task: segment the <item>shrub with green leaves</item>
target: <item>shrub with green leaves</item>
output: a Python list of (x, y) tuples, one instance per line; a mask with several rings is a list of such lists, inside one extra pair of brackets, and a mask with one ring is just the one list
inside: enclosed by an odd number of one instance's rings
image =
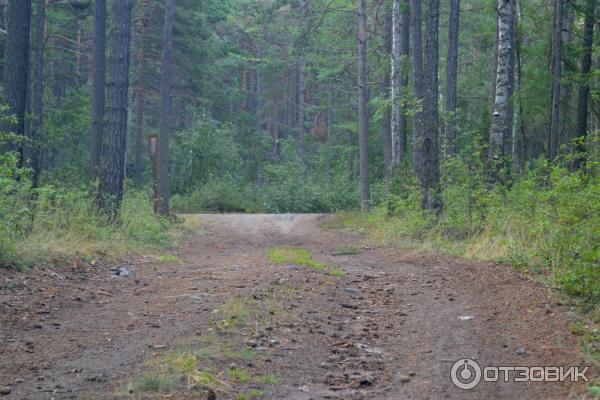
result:
[(444, 206), (441, 215), (437, 216), (422, 211), (420, 190), (411, 176), (402, 177), (400, 185), (396, 184), (381, 207), (367, 218), (363, 217), (357, 223), (377, 227), (387, 240), (403, 242), (408, 238), (418, 240), (419, 245), (482, 259), (495, 259), (542, 272), (553, 283), (593, 307), (600, 303), (600, 201), (600, 176), (597, 163), (589, 160), (586, 170), (574, 172), (564, 166), (550, 166), (544, 159), (534, 163), (522, 177), (518, 177), (508, 185), (488, 186), (483, 175), (484, 168), (475, 161), (456, 159), (445, 163), (441, 194)]

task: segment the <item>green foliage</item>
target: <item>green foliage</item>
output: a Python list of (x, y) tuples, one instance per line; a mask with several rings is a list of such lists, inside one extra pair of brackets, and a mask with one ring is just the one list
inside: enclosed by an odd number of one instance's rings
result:
[(31, 182), (22, 174), (18, 180), (7, 174), (16, 171), (10, 167), (15, 165), (14, 157), (3, 157), (3, 161), (0, 165), (2, 176), (0, 180), (0, 265), (29, 265), (52, 256), (68, 257), (76, 255), (93, 258), (97, 252), (114, 258), (131, 250), (161, 248), (172, 244), (172, 239), (168, 232), (168, 221), (154, 215), (151, 202), (146, 195), (138, 192), (127, 192), (122, 207), (118, 225), (106, 225), (97, 215), (93, 204), (94, 196), (84, 188), (69, 189), (47, 186), (34, 190), (30, 189)]
[(254, 207), (253, 195), (250, 188), (234, 182), (232, 178), (225, 178), (221, 180), (213, 180), (208, 182), (187, 196), (177, 194), (172, 197), (171, 202), (171, 206), (174, 212), (181, 213), (224, 212), (240, 212), (251, 211)]
[(6, 265), (15, 263), (18, 257), (17, 247), (19, 242), (19, 237), (26, 234), (31, 225), (30, 216), (31, 197), (33, 193), (30, 188), (30, 182), (28, 178), (29, 171), (18, 167), (17, 157), (16, 153), (10, 152), (0, 155), (0, 265)]
[(293, 212), (306, 213), (317, 213), (356, 208), (358, 204), (359, 195), (356, 185), (350, 182), (345, 164), (337, 165), (330, 173), (330, 180), (326, 176), (326, 171), (318, 166), (323, 167), (325, 161), (317, 158), (314, 162), (319, 165), (315, 168), (310, 168), (304, 165), (297, 155), (297, 149), (293, 141), (283, 141), (282, 162), (265, 165), (265, 183), (258, 198), (258, 208), (266, 212), (277, 213)]
[[(328, 178), (325, 169), (325, 154), (312, 158), (310, 166), (304, 166), (298, 156), (297, 148), (293, 140), (283, 140), (281, 160), (274, 162), (263, 160), (263, 175), (254, 178), (262, 180), (262, 185), (256, 185), (244, 179), (240, 161), (252, 157), (245, 154), (232, 138), (234, 128), (229, 125), (219, 127), (213, 122), (198, 122), (199, 129), (181, 135), (174, 148), (174, 189), (176, 193), (171, 199), (173, 211), (185, 213), (212, 212), (236, 212), (253, 211), (273, 213), (295, 212), (314, 213), (327, 212), (358, 207), (358, 196), (357, 185), (351, 182), (346, 172), (347, 164), (343, 163), (331, 164)], [(382, 197), (383, 187), (375, 185), (374, 199)], [(197, 188), (190, 192), (190, 188)]]
[(48, 158), (45, 162), (47, 168), (45, 172), (46, 180), (56, 181), (66, 185), (71, 183), (79, 185), (88, 181), (89, 177), (89, 135), (91, 123), (91, 110), (90, 95), (88, 87), (74, 89), (67, 92), (64, 98), (58, 99), (54, 102), (47, 105), (44, 115), (44, 138), (43, 149), (47, 151)]
[(472, 257), (504, 261), (521, 268), (528, 268), (540, 272), (571, 295), (576, 296), (592, 308), (600, 303), (600, 252), (598, 246), (600, 239), (600, 175), (595, 171), (596, 163), (588, 162), (588, 170), (573, 172), (562, 166), (550, 166), (542, 160), (528, 170), (522, 178), (518, 178), (507, 187), (497, 186), (489, 190), (481, 173), (482, 169), (467, 161), (457, 159), (446, 163), (441, 195), (444, 203), (443, 213), (438, 217), (422, 212), (420, 204), (420, 193), (408, 180), (396, 194), (389, 195), (387, 201), (369, 217), (351, 217), (340, 226), (371, 225), (387, 240), (419, 239), (421, 245)]
[(209, 119), (200, 119), (196, 123), (194, 128), (178, 132), (174, 138), (172, 148), (172, 186), (175, 193), (186, 195), (190, 194), (194, 188), (199, 189), (204, 185), (222, 180), (224, 184), (230, 184), (232, 191), (240, 181), (233, 181), (232, 176), (239, 177), (241, 172), (242, 164), (239, 159), (241, 150), (235, 140), (235, 128), (228, 124), (220, 124)]

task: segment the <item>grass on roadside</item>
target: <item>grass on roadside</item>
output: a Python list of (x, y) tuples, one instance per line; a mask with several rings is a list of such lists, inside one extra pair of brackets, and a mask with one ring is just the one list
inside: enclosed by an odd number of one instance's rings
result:
[(128, 192), (123, 201), (118, 225), (106, 224), (99, 218), (93, 205), (93, 195), (81, 190), (52, 189), (47, 187), (40, 189), (35, 206), (23, 200), (21, 207), (25, 209), (21, 215), (12, 212), (10, 220), (1, 220), (0, 225), (8, 229), (0, 229), (0, 266), (14, 266), (20, 268), (27, 268), (46, 261), (79, 258), (94, 263), (104, 260), (112, 262), (130, 253), (143, 252), (156, 252), (175, 245), (176, 239), (176, 225), (152, 212), (152, 203), (144, 193)]

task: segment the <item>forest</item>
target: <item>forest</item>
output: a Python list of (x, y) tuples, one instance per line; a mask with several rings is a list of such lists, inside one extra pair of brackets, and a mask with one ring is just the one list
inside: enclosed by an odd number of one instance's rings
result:
[[(177, 5), (158, 1), (121, 2), (40, 0), (7, 2), (2, 8), (5, 33), (2, 39), (4, 89), (0, 243), (3, 264), (18, 262), (20, 248), (33, 240), (30, 235), (63, 236), (72, 229), (103, 228), (96, 211), (134, 236), (153, 235), (128, 225), (153, 202), (159, 214), (206, 212), (330, 212), (370, 208), (402, 221), (401, 234), (456, 241), (475, 238), (488, 241), (489, 252), (521, 265), (536, 263), (554, 271), (572, 293), (600, 298), (597, 240), (600, 210), (598, 167), (600, 109), (597, 1), (459, 1), (444, 2), (374, 1), (356, 5), (349, 1), (179, 1)], [(147, 212), (147, 222), (159, 233), (161, 222)], [(149, 138), (157, 152), (153, 157), (149, 152)], [(144, 239), (161, 242), (161, 235)]]
[(333, 214), (326, 226), (367, 236), (388, 246), (507, 265), (564, 295), (577, 306), (591, 327), (584, 340), (598, 359), (600, 311), (600, 23), (598, 0), (0, 0), (0, 269), (21, 270), (65, 259), (118, 260), (125, 254), (177, 247), (186, 231), (185, 214)]

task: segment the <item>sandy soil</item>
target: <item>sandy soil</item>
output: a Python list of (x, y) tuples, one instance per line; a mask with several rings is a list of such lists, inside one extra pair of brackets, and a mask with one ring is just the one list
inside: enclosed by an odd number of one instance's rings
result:
[[(200, 226), (174, 254), (180, 261), (161, 262), (153, 257), (139, 257), (124, 264), (128, 276), (117, 276), (115, 269), (78, 263), (20, 273), (0, 271), (0, 393), (0, 399), (41, 399), (202, 398), (235, 399), (255, 388), (266, 399), (565, 399), (582, 389), (567, 383), (482, 383), (470, 392), (453, 387), (449, 372), (456, 359), (473, 358), (483, 365), (569, 366), (583, 364), (576, 338), (570, 333), (564, 308), (549, 299), (549, 290), (502, 265), (467, 262), (442, 256), (414, 254), (370, 243), (367, 239), (347, 233), (324, 231), (320, 226), (326, 215), (199, 215)], [(193, 352), (205, 345), (208, 337), (230, 347), (254, 349), (251, 358), (210, 355), (210, 370), (219, 382), (214, 393), (201, 392), (189, 377), (161, 393), (128, 391), (128, 385), (152, 368), (159, 368), (167, 356), (189, 348)], [(309, 249), (316, 260), (345, 271), (345, 277), (293, 265), (273, 265), (266, 255), (269, 247), (288, 246)], [(231, 326), (221, 320), (233, 298), (250, 309), (242, 324)], [(251, 381), (236, 381), (226, 374), (234, 365), (250, 372)], [(278, 376), (277, 382), (262, 383), (256, 376)]]

